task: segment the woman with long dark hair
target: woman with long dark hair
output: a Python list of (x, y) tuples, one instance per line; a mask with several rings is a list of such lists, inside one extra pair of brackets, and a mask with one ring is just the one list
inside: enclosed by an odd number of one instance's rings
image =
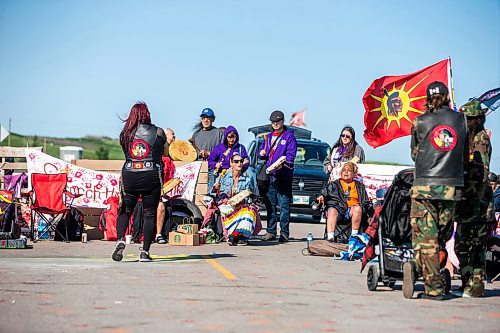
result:
[(120, 134), (120, 142), (126, 159), (122, 169), (120, 189), (121, 199), (117, 224), (117, 234), (118, 240), (111, 258), (116, 261), (122, 260), (125, 247), (124, 236), (130, 217), (139, 198), (142, 198), (144, 223), (143, 229), (144, 237), (143, 247), (140, 256), (140, 261), (151, 261), (149, 251), (155, 231), (157, 209), (160, 198), (162, 182), (162, 156), (168, 156), (168, 147), (164, 130), (152, 124), (149, 110), (145, 103), (139, 102), (133, 106), (127, 119), (123, 120), (125, 124)]
[[(331, 149), (329, 155), (325, 159), (323, 163), (324, 167), (325, 173), (330, 174), (334, 167), (338, 164), (344, 162), (352, 161), (356, 163), (365, 163), (365, 156), (363, 148), (358, 144), (355, 138), (355, 131), (350, 125), (346, 125), (342, 130), (337, 141)], [(357, 156), (357, 160), (352, 160)]]

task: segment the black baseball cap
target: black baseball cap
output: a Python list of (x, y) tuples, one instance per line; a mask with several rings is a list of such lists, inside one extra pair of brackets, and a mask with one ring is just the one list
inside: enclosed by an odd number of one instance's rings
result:
[(284, 120), (284, 115), (282, 111), (276, 110), (277, 111), (273, 111), (270, 116), (270, 120), (271, 122), (275, 122), (279, 121)]
[(446, 95), (448, 94), (448, 90), (447, 86), (444, 83), (437, 81), (434, 82), (428, 85), (427, 90), (427, 96), (428, 98), (436, 94), (441, 94)]

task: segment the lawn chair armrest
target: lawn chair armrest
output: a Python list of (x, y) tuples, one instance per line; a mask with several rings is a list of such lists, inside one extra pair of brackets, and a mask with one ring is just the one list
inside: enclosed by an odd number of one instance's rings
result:
[(74, 194), (68, 191), (64, 191), (66, 205), (68, 206), (72, 206), (73, 202), (75, 199), (80, 197), (84, 195), (82, 194)]
[(68, 191), (63, 192), (65, 193), (65, 195), (72, 199), (75, 199), (80, 197), (84, 195), (82, 194), (74, 194)]

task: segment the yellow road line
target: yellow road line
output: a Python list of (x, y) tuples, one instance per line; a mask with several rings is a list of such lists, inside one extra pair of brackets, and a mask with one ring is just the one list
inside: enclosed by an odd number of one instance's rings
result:
[(222, 274), (226, 279), (231, 280), (237, 280), (236, 276), (235, 276), (225, 268), (209, 255), (204, 255), (203, 257), (205, 258), (208, 263)]
[[(152, 255), (154, 254), (150, 255), (152, 259), (180, 259), (187, 258), (190, 256), (185, 254), (166, 255), (162, 256), (160, 255)], [(127, 257), (133, 259), (139, 258), (140, 257), (136, 254), (128, 254)]]

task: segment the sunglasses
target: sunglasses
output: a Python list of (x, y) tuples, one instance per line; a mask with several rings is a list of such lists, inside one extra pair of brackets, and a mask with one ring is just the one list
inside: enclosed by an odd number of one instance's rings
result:
[(242, 164), (243, 163), (243, 159), (239, 159), (237, 160), (233, 160), (233, 164), (234, 163)]
[(348, 139), (352, 138), (352, 136), (344, 134), (341, 134), (341, 137), (344, 138), (350, 138)]

